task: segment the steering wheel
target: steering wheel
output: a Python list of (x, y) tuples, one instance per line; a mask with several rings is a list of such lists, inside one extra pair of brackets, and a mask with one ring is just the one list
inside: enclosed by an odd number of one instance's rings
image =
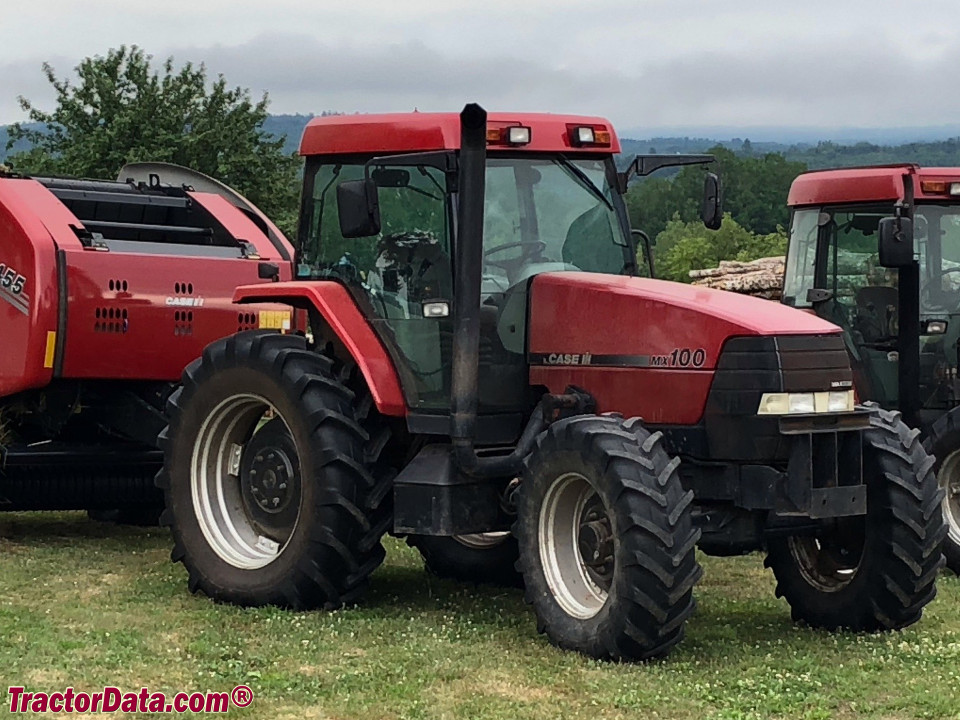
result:
[(954, 296), (955, 304), (960, 306), (960, 289), (945, 292), (942, 288), (942, 280), (945, 275), (956, 273), (960, 273), (960, 267), (951, 268), (941, 269), (939, 273), (924, 284), (919, 293), (921, 305), (926, 304), (924, 300), (932, 300), (932, 292), (938, 288), (934, 288), (934, 283), (941, 283), (939, 291), (942, 295), (950, 295)]
[(542, 252), (546, 247), (546, 243), (542, 241), (516, 241), (497, 246), (484, 251), (483, 256), (485, 262), (491, 265), (508, 268), (517, 263), (523, 258), (517, 258), (509, 260), (501, 260), (499, 261), (490, 259), (491, 256), (507, 250), (519, 248), (531, 247), (536, 247), (538, 252)]

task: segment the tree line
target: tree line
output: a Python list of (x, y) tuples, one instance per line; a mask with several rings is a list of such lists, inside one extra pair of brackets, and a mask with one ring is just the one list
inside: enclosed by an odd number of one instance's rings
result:
[[(45, 111), (26, 98), (18, 98), (28, 120), (6, 128), (7, 161), (17, 172), (114, 179), (124, 163), (147, 160), (164, 161), (188, 166), (221, 180), (247, 196), (291, 236), (295, 234), (301, 163), (295, 152), (296, 140), (310, 116), (268, 116), (268, 94), (255, 99), (246, 88), (229, 86), (224, 76), (210, 77), (204, 65), (185, 64), (176, 68), (171, 57), (158, 64), (141, 49), (135, 46), (110, 50), (106, 55), (86, 58), (75, 69), (75, 79), (58, 77), (50, 65), (42, 68), (57, 97), (53, 111)], [(785, 201), (792, 179), (809, 168), (911, 161), (929, 165), (960, 165), (960, 138), (934, 143), (916, 143), (893, 147), (862, 143), (846, 146), (824, 141), (814, 146), (789, 146), (782, 152), (763, 151), (772, 145), (744, 140), (704, 147), (708, 140), (659, 138), (651, 141), (624, 141), (625, 152), (710, 152), (717, 160), (709, 169), (723, 180), (725, 217), (721, 229), (715, 234), (701, 227), (698, 218), (704, 169), (694, 166), (633, 182), (626, 197), (631, 224), (655, 239), (658, 276), (687, 282), (690, 269), (715, 266), (723, 259), (748, 260), (784, 252), (789, 216)]]

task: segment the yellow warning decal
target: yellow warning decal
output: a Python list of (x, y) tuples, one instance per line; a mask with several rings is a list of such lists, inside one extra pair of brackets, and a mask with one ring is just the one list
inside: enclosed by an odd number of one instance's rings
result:
[(288, 311), (260, 311), (259, 316), (259, 328), (264, 329), (268, 329), (291, 330), (291, 320), (292, 312)]
[(52, 331), (48, 331), (46, 345), (43, 368), (48, 369), (53, 368), (55, 355), (56, 343), (56, 332)]

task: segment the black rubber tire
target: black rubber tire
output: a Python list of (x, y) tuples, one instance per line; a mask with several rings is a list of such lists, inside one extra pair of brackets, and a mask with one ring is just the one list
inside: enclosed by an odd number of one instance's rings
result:
[[(301, 337), (251, 330), (214, 342), (183, 373), (182, 386), (169, 398), (167, 412), (170, 423), (160, 440), (166, 456), (156, 484), (164, 491), (166, 509), (161, 522), (171, 527), (174, 543), (172, 560), (182, 562), (188, 571), (190, 591), (201, 591), (216, 600), (247, 606), (274, 605), (296, 608), (336, 608), (359, 599), (371, 573), (381, 564), (385, 554), (380, 541), (393, 518), (384, 499), (390, 495), (390, 484), (376, 482), (367, 468), (365, 445), (369, 438), (355, 418), (355, 395), (333, 375), (331, 360), (306, 349), (306, 341)], [(300, 515), (283, 549), (275, 559), (259, 569), (242, 569), (221, 559), (206, 540), (199, 525), (191, 493), (191, 456), (203, 422), (219, 402), (236, 394), (253, 392), (268, 401), (286, 422), (297, 446), (301, 480)]]
[[(939, 418), (931, 427), (924, 441), (924, 447), (927, 452), (935, 456), (934, 470), (942, 487), (945, 491), (943, 506), (945, 521), (948, 514), (956, 514), (949, 506), (950, 498), (948, 494), (951, 490), (945, 485), (946, 481), (940, 474), (943, 464), (951, 454), (960, 450), (960, 407)], [(951, 523), (946, 521), (948, 531), (943, 547), (947, 567), (955, 573), (960, 574), (960, 532), (955, 525), (951, 528)]]
[[(539, 438), (525, 465), (518, 497), (518, 518), (513, 530), (520, 549), (518, 568), (524, 577), (526, 601), (534, 606), (539, 631), (546, 634), (555, 645), (600, 659), (643, 660), (665, 655), (684, 635), (684, 624), (695, 608), (692, 589), (703, 573), (695, 558), (695, 546), (700, 534), (693, 524), (691, 512), (692, 492), (683, 490), (677, 470), (680, 461), (667, 455), (660, 432), (650, 434), (637, 418), (625, 421), (617, 416), (580, 416), (555, 422)], [(576, 473), (586, 480), (603, 501), (612, 531), (614, 568), (610, 588), (602, 605), (594, 616), (582, 620), (563, 608), (552, 591), (545, 572), (538, 534), (544, 503), (553, 484), (568, 473)]]
[(864, 475), (867, 486), (867, 515), (858, 520), (863, 524), (863, 545), (858, 564), (851, 578), (831, 590), (819, 589), (798, 567), (792, 538), (777, 538), (768, 540), (766, 564), (776, 577), (776, 595), (788, 600), (793, 620), (815, 627), (871, 632), (903, 628), (919, 620), (923, 609), (936, 595), (935, 583), (939, 569), (943, 566), (942, 546), (946, 530), (940, 508), (942, 495), (933, 472), (934, 459), (923, 450), (917, 430), (910, 429), (897, 413), (883, 410), (872, 404), (871, 428), (864, 432), (863, 449)]
[(419, 550), (428, 572), (440, 578), (472, 583), (508, 587), (521, 587), (523, 578), (516, 568), (519, 552), (516, 539), (511, 535), (504, 536), (498, 544), (483, 548), (469, 546), (452, 537), (442, 537), (411, 535), (406, 538), (407, 544)]

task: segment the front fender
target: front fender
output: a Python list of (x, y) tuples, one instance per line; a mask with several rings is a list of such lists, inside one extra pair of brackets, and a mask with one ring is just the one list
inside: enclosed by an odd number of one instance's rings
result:
[(315, 309), (324, 319), (357, 364), (366, 382), (378, 411), (386, 416), (405, 417), (407, 410), (397, 373), (387, 351), (347, 290), (340, 284), (330, 281), (293, 281), (237, 287), (233, 302), (242, 303), (268, 302), (285, 304), (301, 309)]

